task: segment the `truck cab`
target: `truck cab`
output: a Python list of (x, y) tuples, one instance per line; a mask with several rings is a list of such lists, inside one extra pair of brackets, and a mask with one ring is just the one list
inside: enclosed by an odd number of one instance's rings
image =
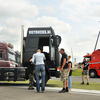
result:
[(25, 79), (25, 68), (20, 66), (21, 67), (18, 67), (18, 63), (17, 63), (15, 58), (16, 54), (13, 49), (13, 45), (10, 43), (6, 44), (8, 43), (0, 42), (0, 81), (24, 81)]
[(99, 76), (100, 76), (100, 49), (96, 50), (91, 54), (88, 54), (84, 56), (87, 60), (89, 64), (89, 76), (92, 78)]
[(15, 67), (19, 64), (15, 63), (15, 53), (13, 49), (13, 44), (12, 46), (9, 42), (8, 44), (6, 43), (1, 43), (0, 41), (0, 67)]
[(46, 59), (45, 63), (46, 71), (46, 77), (48, 77), (47, 80), (51, 77), (49, 76), (60, 77), (60, 57), (59, 48), (58, 48), (61, 42), (61, 37), (59, 35), (55, 35), (55, 34), (54, 30), (50, 27), (39, 27), (37, 28), (28, 28), (27, 32), (27, 36), (25, 37), (23, 37), (23, 58), (22, 56), (23, 60), (23, 65), (24, 67), (28, 66), (29, 59), (31, 58), (33, 54), (37, 52), (37, 49), (40, 49), (43, 54), (44, 52)]

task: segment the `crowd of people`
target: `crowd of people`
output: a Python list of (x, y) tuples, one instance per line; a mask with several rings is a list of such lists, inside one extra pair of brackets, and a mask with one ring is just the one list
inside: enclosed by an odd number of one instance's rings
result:
[[(39, 49), (38, 48), (37, 53), (33, 54), (32, 58), (29, 60), (29, 65), (30, 63), (29, 68), (29, 88), (27, 89), (31, 90), (35, 89), (33, 87), (33, 81), (34, 75), (35, 73), (36, 83), (36, 89), (39, 94), (40, 90), (39, 77), (40, 71), (41, 73), (42, 79), (41, 92), (44, 93), (45, 91), (45, 65), (44, 60), (46, 60), (45, 56), (42, 52), (41, 54), (41, 50)], [(62, 90), (59, 91), (59, 93), (63, 93), (71, 91), (71, 87), (72, 83), (71, 81), (72, 69), (72, 62), (70, 60), (71, 56), (69, 54), (69, 56), (66, 54), (64, 49), (62, 47), (60, 50), (61, 56), (62, 54), (61, 61), (61, 74), (60, 78), (63, 83), (63, 87)], [(82, 83), (81, 83), (83, 86), (84, 82), (84, 75), (86, 75), (87, 79), (87, 85), (89, 85), (89, 80), (88, 73), (89, 75), (88, 68), (89, 64), (87, 63), (86, 59), (84, 59), (82, 65)], [(34, 67), (30, 65), (33, 64), (31, 63), (35, 64)], [(33, 73), (34, 68), (35, 70)]]

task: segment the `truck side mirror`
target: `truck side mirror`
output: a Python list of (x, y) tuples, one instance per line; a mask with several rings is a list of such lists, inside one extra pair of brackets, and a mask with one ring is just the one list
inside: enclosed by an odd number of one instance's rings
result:
[(56, 34), (55, 41), (54, 42), (56, 43), (54, 43), (57, 48), (61, 42), (61, 37), (57, 35)]
[(51, 45), (53, 45), (53, 39), (51, 39)]

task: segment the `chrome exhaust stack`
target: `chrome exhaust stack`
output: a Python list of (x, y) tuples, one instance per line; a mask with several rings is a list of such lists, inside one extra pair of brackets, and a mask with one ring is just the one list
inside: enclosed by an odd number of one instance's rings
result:
[(21, 65), (23, 65), (23, 44), (24, 32), (24, 25), (22, 25), (21, 30)]

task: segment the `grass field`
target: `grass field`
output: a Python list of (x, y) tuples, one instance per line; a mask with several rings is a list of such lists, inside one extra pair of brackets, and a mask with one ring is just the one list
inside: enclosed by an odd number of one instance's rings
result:
[(72, 72), (72, 76), (81, 76), (82, 70), (83, 69), (76, 69), (78, 70), (73, 70)]
[[(81, 82), (72, 82), (72, 88), (79, 89), (93, 90), (99, 90), (100, 92), (100, 83), (92, 83), (91, 81), (90, 85), (81, 85)], [(51, 87), (62, 87), (63, 85), (61, 81), (49, 80), (46, 85), (46, 86)], [(1, 82), (6, 83), (19, 84), (24, 84), (22, 85), (27, 84), (29, 84), (29, 81), (19, 81), (15, 82), (11, 81), (12, 82), (6, 82), (8, 81), (4, 82), (3, 81)]]
[(0, 81), (0, 83), (6, 83), (10, 84), (8, 83), (15, 84), (29, 84), (29, 80), (25, 81), (19, 81), (13, 82), (15, 81), (8, 81), (10, 82), (6, 81)]
[[(72, 88), (79, 89), (93, 90), (100, 90), (100, 83), (92, 83), (91, 81), (90, 85), (81, 85), (81, 83), (79, 82), (72, 82)], [(62, 87), (62, 85), (63, 85), (61, 81), (49, 80), (46, 85), (46, 86), (53, 87)], [(76, 69), (78, 70), (73, 70), (72, 75), (73, 76), (81, 76), (82, 70), (83, 69)], [(21, 84), (29, 84), (29, 81), (22, 81), (12, 82), (14, 81), (8, 82), (7, 81), (3, 83), (8, 83)]]
[[(79, 89), (92, 90), (99, 90), (100, 92), (100, 83), (90, 83), (90, 85), (85, 85), (87, 84), (81, 85), (81, 83), (79, 82), (72, 82), (72, 88)], [(61, 81), (54, 81), (50, 80), (49, 82), (48, 80), (47, 86), (54, 87), (62, 87), (63, 85)]]

